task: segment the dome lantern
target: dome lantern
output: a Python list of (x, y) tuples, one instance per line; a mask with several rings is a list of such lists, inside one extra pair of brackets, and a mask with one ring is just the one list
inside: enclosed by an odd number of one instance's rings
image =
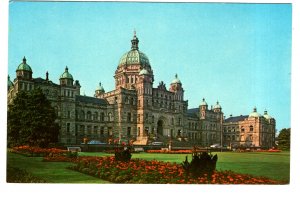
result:
[(134, 35), (132, 40), (131, 41), (132, 44), (131, 49), (134, 50), (138, 50), (139, 49), (138, 45), (139, 41), (136, 35), (136, 31), (134, 29)]
[(175, 74), (175, 78), (171, 83), (171, 84), (175, 84), (176, 83), (181, 84), (181, 82), (178, 77), (177, 73)]
[(249, 119), (250, 117), (254, 117), (257, 118), (262, 116), (257, 112), (257, 109), (258, 108), (254, 107), (253, 112), (252, 111), (249, 115)]

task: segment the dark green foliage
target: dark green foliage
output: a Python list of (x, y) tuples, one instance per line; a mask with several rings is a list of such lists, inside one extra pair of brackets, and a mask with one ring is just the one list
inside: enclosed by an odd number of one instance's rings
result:
[(77, 158), (78, 156), (78, 152), (72, 151), (68, 151), (66, 154), (67, 157), (72, 158)]
[(8, 106), (8, 133), (7, 137), (8, 147), (16, 146), (21, 145), (26, 145), (43, 147), (47, 147), (51, 143), (56, 143), (58, 139), (59, 128), (57, 123), (55, 123), (56, 117), (55, 111), (50, 102), (39, 88), (29, 92), (20, 91), (17, 95), (14, 100), (12, 104)]
[(290, 130), (292, 129), (288, 128), (288, 129), (285, 128), (281, 130), (278, 137), (278, 148), (281, 150), (290, 150)]
[(194, 152), (192, 155), (192, 161), (190, 162), (189, 163), (186, 155), (186, 159), (182, 164), (182, 165), (186, 173), (186, 174), (190, 174), (194, 177), (200, 177), (205, 175), (205, 174), (209, 177), (212, 175), (216, 168), (216, 163), (218, 159), (218, 156), (216, 155), (209, 154), (206, 152), (199, 152), (201, 153)]
[(8, 166), (7, 169), (7, 177), (6, 181), (9, 183), (46, 183), (46, 181), (37, 177), (36, 177), (32, 175), (26, 171), (21, 169)]
[(126, 147), (124, 150), (124, 147), (120, 147), (122, 148), (115, 148), (115, 160), (118, 161), (126, 162), (130, 161), (130, 160), (132, 156), (131, 151), (131, 147)]

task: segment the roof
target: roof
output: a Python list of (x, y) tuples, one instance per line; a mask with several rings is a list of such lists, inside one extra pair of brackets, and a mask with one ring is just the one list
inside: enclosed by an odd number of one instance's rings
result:
[(172, 80), (171, 84), (177, 83), (181, 84), (181, 81), (179, 79), (177, 74), (176, 74), (174, 79)]
[(79, 95), (76, 95), (75, 100), (76, 102), (80, 102), (92, 104), (103, 105), (107, 105), (108, 103), (105, 99), (101, 99), (93, 97), (83, 96)]
[(248, 119), (248, 115), (239, 115), (241, 116), (230, 117), (224, 120), (226, 121), (224, 121), (225, 123), (232, 122), (237, 122), (245, 120), (247, 117)]
[(73, 77), (68, 71), (68, 66), (67, 68), (66, 66), (65, 71), (60, 77), (60, 79), (72, 79), (73, 81)]
[(188, 117), (197, 118), (199, 117), (197, 115), (199, 111), (199, 108), (191, 108), (193, 109), (188, 109), (187, 112)]
[(26, 59), (24, 56), (23, 61), (19, 66), (18, 65), (17, 71), (22, 71), (23, 70), (27, 71), (32, 72), (32, 70), (30, 66), (26, 63)]

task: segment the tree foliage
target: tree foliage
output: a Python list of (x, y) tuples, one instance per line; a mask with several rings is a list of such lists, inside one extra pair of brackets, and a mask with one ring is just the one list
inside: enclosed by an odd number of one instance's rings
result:
[(278, 148), (282, 150), (290, 150), (290, 130), (292, 129), (288, 128), (287, 129), (285, 128), (281, 130), (278, 136)]
[(29, 92), (22, 91), (18, 93), (14, 99), (12, 104), (8, 106), (8, 129), (7, 138), (8, 146), (25, 145), (47, 147), (50, 143), (54, 143), (58, 141), (59, 128), (57, 123), (55, 121), (57, 117), (54, 109), (51, 105), (50, 101), (46, 97), (40, 89), (36, 89)]

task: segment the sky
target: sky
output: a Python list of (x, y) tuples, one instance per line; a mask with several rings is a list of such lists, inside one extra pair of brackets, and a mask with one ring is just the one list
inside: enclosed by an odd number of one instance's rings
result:
[(40, 77), (45, 78), (45, 72), (49, 71), (49, 78), (55, 83), (59, 83), (59, 78), (67, 65), (74, 79), (79, 81), (81, 85), (81, 93), (91, 97), (100, 81), (107, 92), (114, 89), (115, 85), (113, 76), (122, 55), (130, 50), (134, 29), (139, 39), (139, 49), (147, 55), (154, 73), (154, 88), (161, 81), (165, 82), (168, 88), (176, 73), (183, 84), (185, 100), (188, 100), (189, 108), (197, 108), (204, 97), (209, 106), (215, 105), (218, 100), (222, 107), (225, 117), (247, 115), (252, 112), (255, 106), (261, 115), (266, 109), (269, 115), (275, 118), (277, 131), (291, 127), (291, 64), (292, 30), (292, 4), (200, 3), (162, 3), (86, 2), (9, 2), (8, 38), (8, 72), (12, 81), (16, 76), (16, 69), (25, 55), (33, 71), (33, 78)]

